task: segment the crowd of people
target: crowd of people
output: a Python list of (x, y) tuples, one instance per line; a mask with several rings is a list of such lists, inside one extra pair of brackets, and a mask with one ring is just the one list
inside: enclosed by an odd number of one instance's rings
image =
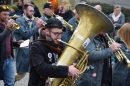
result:
[[(80, 76), (80, 70), (75, 67), (75, 63), (68, 66), (62, 65), (56, 66), (60, 56), (66, 46), (62, 43), (57, 40), (60, 39), (68, 43), (72, 38), (73, 33), (75, 32), (81, 18), (75, 8), (73, 11), (69, 0), (62, 0), (60, 5), (56, 12), (54, 12), (54, 6), (52, 6), (51, 2), (46, 2), (43, 6), (43, 14), (40, 14), (39, 10), (35, 3), (30, 0), (18, 0), (18, 3), (13, 5), (9, 8), (7, 4), (1, 2), (0, 9), (0, 67), (0, 80), (3, 80), (5, 86), (15, 86), (15, 82), (19, 81), (29, 72), (29, 77), (28, 86), (48, 86), (48, 83), (46, 83), (48, 77), (53, 78), (65, 78), (71, 75), (73, 80), (74, 79)], [(110, 43), (110, 47), (108, 44), (109, 40), (105, 32), (101, 32), (95, 37), (91, 41), (88, 45), (83, 51), (89, 51), (88, 62), (86, 69), (84, 73), (78, 81), (76, 86), (130, 86), (130, 43), (129, 39), (130, 35), (130, 22), (125, 22), (125, 15), (121, 11), (121, 5), (115, 5), (112, 13), (108, 17), (112, 23), (115, 30), (108, 35), (115, 41)], [(115, 53), (120, 51), (127, 57), (123, 57), (123, 61), (120, 62)], [(99, 4), (93, 7), (93, 8), (102, 13), (102, 8)], [(28, 41), (29, 39), (28, 45), (24, 46), (20, 45)], [(113, 57), (115, 59), (113, 64), (111, 63)], [(19, 25), (17, 29), (16, 30), (16, 25)], [(73, 28), (68, 25), (69, 23)], [(86, 4), (85, 2), (81, 4)], [(65, 23), (68, 22), (68, 24)]]

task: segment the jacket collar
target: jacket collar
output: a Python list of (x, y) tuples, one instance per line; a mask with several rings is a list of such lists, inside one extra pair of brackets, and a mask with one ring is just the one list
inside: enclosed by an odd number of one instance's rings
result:
[(24, 17), (25, 21), (30, 22), (34, 21), (35, 17), (34, 19), (34, 15), (30, 20), (24, 13), (23, 15), (23, 19)]

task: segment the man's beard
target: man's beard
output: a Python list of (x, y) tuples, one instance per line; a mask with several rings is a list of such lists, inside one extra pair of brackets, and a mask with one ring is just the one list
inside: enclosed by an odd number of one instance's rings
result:
[(0, 22), (7, 22), (7, 19), (4, 19), (0, 17)]
[(33, 15), (32, 16), (27, 14), (25, 15), (30, 19), (31, 19)]
[(58, 39), (52, 39), (51, 35), (50, 34), (48, 38), (50, 38), (48, 39), (54, 42), (55, 44), (59, 44), (60, 43), (56, 40)]
[(55, 44), (60, 44), (60, 42), (56, 40), (55, 39)]

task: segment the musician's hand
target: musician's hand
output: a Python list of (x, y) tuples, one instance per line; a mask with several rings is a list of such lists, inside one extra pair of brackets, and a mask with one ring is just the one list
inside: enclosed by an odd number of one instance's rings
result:
[(16, 42), (18, 43), (19, 46), (23, 41), (24, 43), (24, 40), (20, 40)]
[(7, 22), (7, 23), (6, 27), (12, 31), (13, 29), (12, 28), (15, 22), (13, 19), (9, 19)]
[(114, 53), (120, 49), (121, 45), (121, 44), (114, 42), (110, 45), (110, 47)]
[(43, 19), (38, 19), (36, 22), (36, 23), (38, 27), (42, 27), (45, 26), (46, 23), (41, 20)]
[(79, 70), (74, 67), (74, 65), (70, 65), (69, 68), (69, 73), (72, 77), (72, 79), (73, 79), (79, 76), (80, 72)]

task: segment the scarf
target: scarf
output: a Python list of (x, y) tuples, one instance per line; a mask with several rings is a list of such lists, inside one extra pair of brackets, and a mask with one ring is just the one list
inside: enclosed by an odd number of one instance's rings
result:
[(62, 50), (62, 44), (61, 43), (59, 44), (55, 44), (53, 40), (47, 35), (46, 34), (43, 29), (42, 31), (41, 29), (40, 34), (40, 35), (39, 39), (34, 41), (35, 42), (39, 42), (50, 49), (56, 54), (61, 54)]
[(59, 10), (59, 14), (61, 14), (65, 13), (65, 11), (62, 6), (61, 8), (60, 6)]
[(101, 45), (102, 45), (106, 48), (110, 47), (108, 45), (108, 38), (102, 35), (103, 34), (99, 34), (95, 37), (95, 39), (99, 40)]
[(31, 19), (29, 18), (24, 14), (23, 13), (23, 18), (28, 22), (33, 22), (35, 19), (34, 15)]
[[(30, 29), (32, 29), (33, 25), (33, 20), (34, 22), (35, 18), (33, 15), (32, 18), (28, 18), (24, 13), (23, 16), (23, 17), (27, 23)], [(33, 42), (34, 39), (32, 35), (30, 38), (30, 42)]]
[(121, 12), (117, 15), (119, 16), (115, 16), (114, 12), (112, 15), (112, 19), (113, 17), (114, 22), (118, 21), (118, 20), (122, 13)]

